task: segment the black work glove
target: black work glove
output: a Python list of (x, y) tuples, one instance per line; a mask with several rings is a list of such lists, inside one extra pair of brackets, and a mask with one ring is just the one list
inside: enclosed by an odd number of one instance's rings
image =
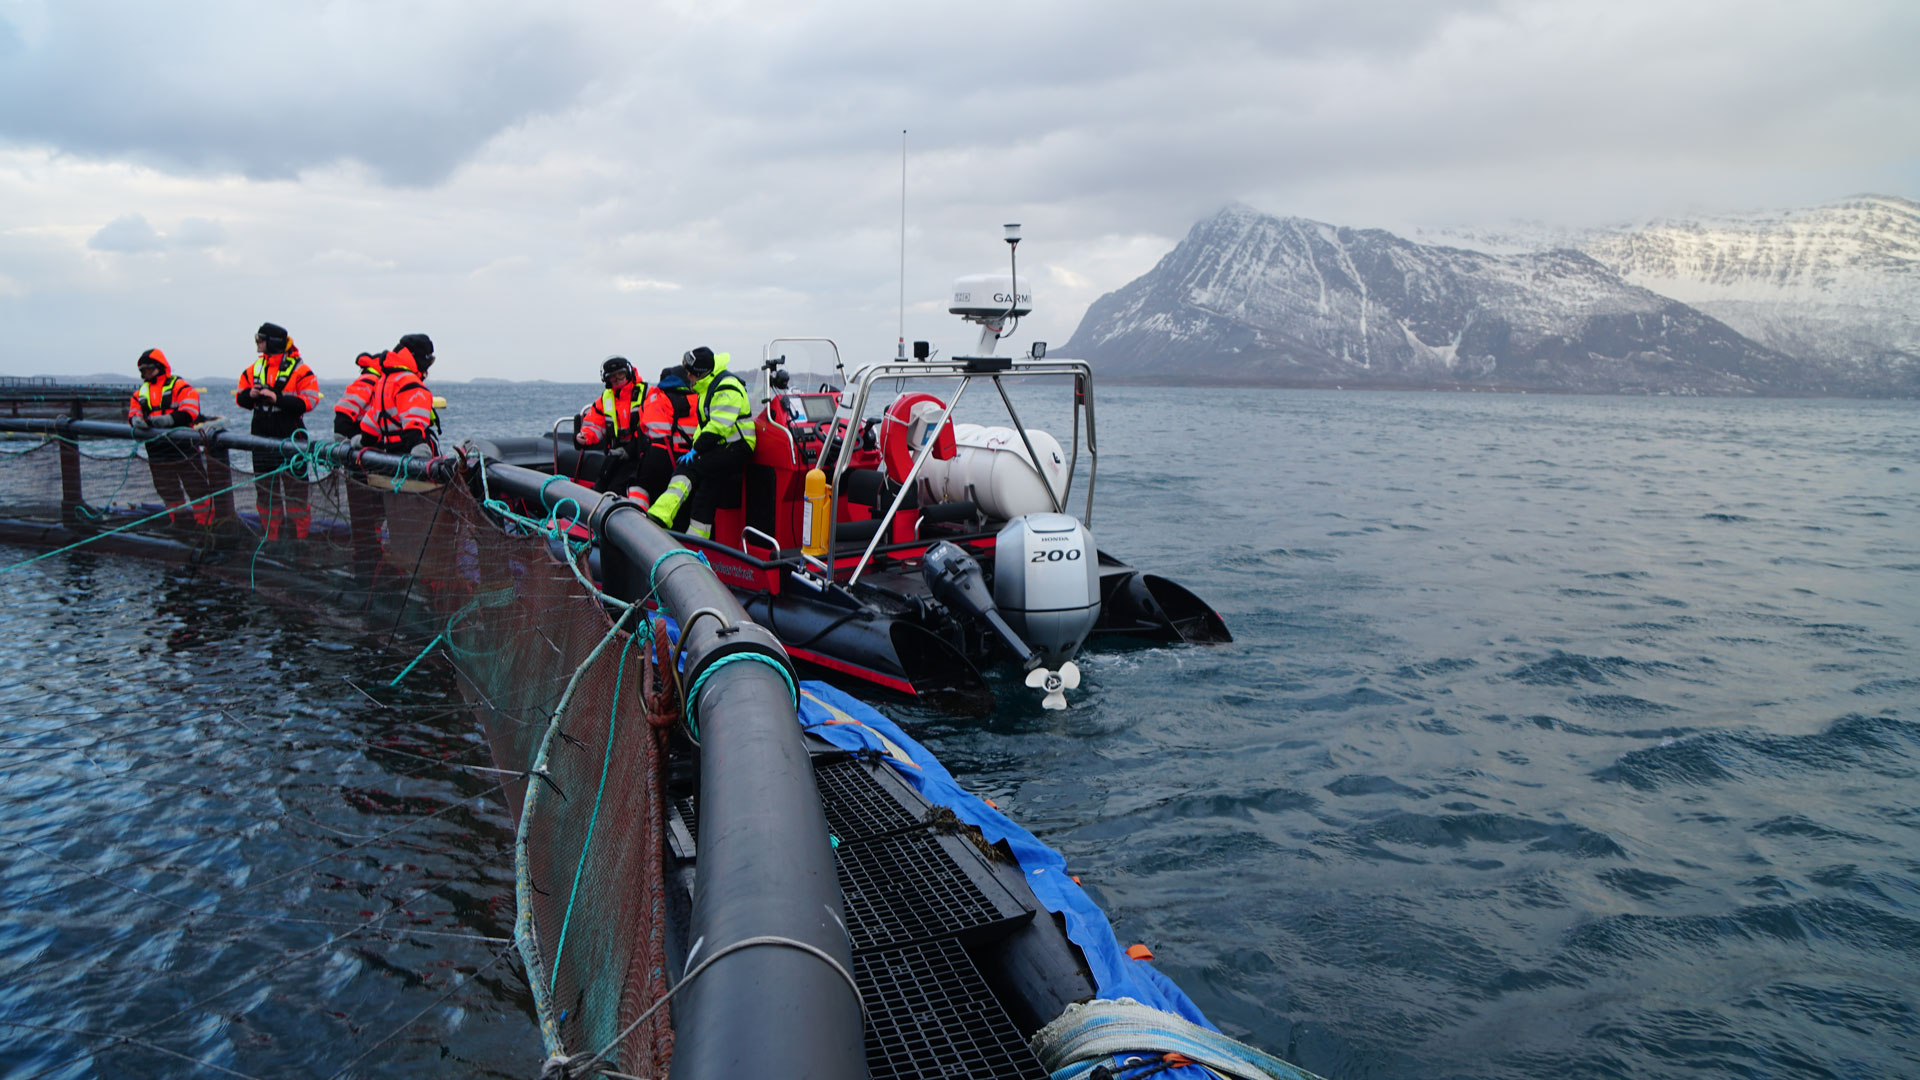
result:
[(342, 438), (349, 439), (353, 438), (360, 433), (359, 422), (343, 413), (335, 412), (334, 417), (334, 433)]

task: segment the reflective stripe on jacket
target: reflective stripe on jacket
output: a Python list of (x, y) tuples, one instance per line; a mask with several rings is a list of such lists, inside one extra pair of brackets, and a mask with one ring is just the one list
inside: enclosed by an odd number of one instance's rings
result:
[(130, 420), (136, 417), (150, 418), (155, 415), (185, 413), (191, 423), (198, 423), (201, 417), (198, 390), (177, 375), (166, 373), (158, 380), (141, 384), (132, 395), (128, 415)]
[(300, 412), (310, 411), (319, 402), (321, 395), (316, 377), (300, 356), (296, 348), (276, 356), (261, 356), (241, 374), (236, 393), (236, 402), (244, 407), (254, 407), (247, 397), (247, 393), (254, 388), (270, 389), (281, 395), (291, 394), (304, 404)]
[(742, 440), (751, 448), (756, 442), (755, 424), (752, 418), (750, 397), (742, 380), (725, 369), (731, 357), (723, 353), (716, 357), (714, 370), (695, 384), (694, 389), (700, 398), (699, 414), (700, 424), (697, 437), (715, 435), (727, 444)]
[(376, 368), (364, 371), (349, 384), (343, 392), (340, 401), (335, 407), (335, 413), (345, 416), (356, 424), (361, 420), (371, 401), (374, 390), (380, 380), (381, 374)]
[(369, 404), (360, 418), (360, 430), (368, 445), (394, 446), (402, 442), (402, 432), (416, 430), (424, 439), (430, 431), (434, 415), (432, 397), (417, 370), (416, 362), (407, 349), (396, 349), (385, 355), (384, 371), (372, 389)]
[(641, 412), (641, 425), (646, 438), (650, 443), (671, 450), (675, 423), (675, 407), (672, 397), (663, 389), (656, 386), (649, 389), (645, 396)]
[(597, 444), (611, 432), (610, 442), (637, 438), (644, 431), (643, 406), (648, 389), (644, 382), (632, 381), (618, 390), (606, 389), (587, 410), (583, 416), (581, 429), (582, 443), (589, 445)]

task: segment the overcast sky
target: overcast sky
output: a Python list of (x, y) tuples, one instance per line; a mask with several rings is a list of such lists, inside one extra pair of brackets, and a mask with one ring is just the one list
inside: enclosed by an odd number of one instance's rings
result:
[(892, 356), (899, 315), (902, 128), (906, 134), (906, 335), (964, 352), (973, 339), (943, 307), (953, 276), (1006, 268), (1002, 222), (1024, 223), (1021, 263), (1038, 308), (1004, 349), (1066, 340), (1091, 300), (1145, 272), (1199, 219), (1236, 200), (1273, 213), (1404, 230), (1536, 221), (1571, 227), (1676, 214), (1814, 205), (1865, 191), (1920, 197), (1920, 2), (1734, 0), (1070, 2), (993, 5), (884, 2), (357, 0), (0, 0), (0, 374), (126, 371), (142, 348), (161, 345), (187, 375), (238, 374), (262, 319), (285, 324), (324, 379), (347, 375), (353, 354), (420, 329), (437, 341), (440, 377), (595, 379), (600, 358), (618, 351), (653, 371), (701, 342), (754, 361), (776, 335), (833, 336), (850, 360)]

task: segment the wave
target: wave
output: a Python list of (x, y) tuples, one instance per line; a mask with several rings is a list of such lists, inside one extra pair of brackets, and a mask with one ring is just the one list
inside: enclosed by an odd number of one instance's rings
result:
[(1755, 732), (1714, 732), (1702, 733), (1625, 754), (1612, 765), (1594, 772), (1595, 778), (1649, 791), (1676, 784), (1702, 787), (1759, 775), (1790, 775), (1860, 768), (1885, 776), (1905, 777), (1911, 775), (1911, 760), (1920, 745), (1920, 725), (1890, 717), (1876, 717), (1853, 714), (1835, 721), (1825, 731), (1803, 735), (1783, 735)]
[(1506, 677), (1515, 681), (1535, 685), (1575, 686), (1581, 684), (1612, 685), (1615, 678), (1636, 678), (1640, 676), (1682, 670), (1678, 665), (1662, 661), (1637, 661), (1622, 657), (1596, 657), (1556, 650), (1552, 655), (1525, 665), (1507, 673)]
[(1390, 851), (1380, 845), (1391, 844), (1426, 849), (1463, 849), (1472, 844), (1524, 845), (1525, 852), (1561, 854), (1577, 858), (1622, 857), (1626, 852), (1605, 833), (1573, 823), (1545, 823), (1518, 816), (1489, 812), (1431, 815), (1396, 810), (1352, 829), (1339, 845), (1362, 857), (1410, 862), (1423, 861)]

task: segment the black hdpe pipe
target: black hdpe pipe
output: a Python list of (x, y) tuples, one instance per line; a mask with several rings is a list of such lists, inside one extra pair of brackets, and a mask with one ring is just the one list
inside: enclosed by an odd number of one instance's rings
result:
[[(262, 437), (222, 430), (208, 432), (195, 428), (162, 429), (150, 432), (136, 431), (124, 423), (63, 419), (0, 418), (0, 431), (106, 438), (197, 443), (211, 449), (258, 451), (286, 454), (289, 440)], [(454, 478), (458, 457), (423, 458), (353, 448), (344, 442), (327, 438), (311, 440), (312, 450), (335, 463), (381, 473), (444, 481)]]
[[(789, 693), (792, 664), (774, 634), (750, 620), (733, 595), (698, 558), (667, 555), (683, 548), (628, 499), (610, 499), (572, 482), (514, 466), (483, 462), (490, 490), (548, 511), (564, 499), (591, 510), (590, 525), (602, 541), (603, 577), (608, 593), (635, 601), (652, 589), (682, 626), (683, 686), (701, 688), (689, 706), (699, 723), (702, 753), (699, 854), (687, 971), (725, 953), (675, 997), (674, 1076), (679, 1080), (713, 1080), (743, 1076), (866, 1076), (861, 1005), (849, 978), (853, 966), (829, 835)], [(342, 465), (446, 481), (455, 480), (460, 459), (404, 457), (315, 440), (316, 451)], [(127, 439), (128, 425), (97, 421), (0, 418), (0, 431)], [(189, 439), (215, 449), (284, 451), (283, 441), (234, 433), (185, 430), (148, 437)], [(777, 663), (736, 662), (716, 667), (727, 656), (755, 653)]]
[[(689, 708), (698, 722), (701, 741), (699, 857), (687, 970), (749, 939), (776, 939), (728, 952), (675, 997), (675, 1080), (768, 1076), (866, 1077), (861, 1005), (850, 979), (852, 960), (829, 835), (790, 695), (791, 663), (774, 634), (750, 620), (732, 593), (696, 558), (668, 554), (686, 550), (628, 499), (616, 499), (543, 473), (504, 464), (487, 464), (489, 489), (549, 510), (565, 499), (591, 509), (590, 524), (601, 541), (602, 581), (610, 594), (634, 601), (653, 589), (682, 626), (683, 686), (693, 687), (712, 669)], [(754, 652), (778, 663), (737, 662), (715, 669), (722, 658)], [(808, 950), (831, 956), (839, 970)]]

